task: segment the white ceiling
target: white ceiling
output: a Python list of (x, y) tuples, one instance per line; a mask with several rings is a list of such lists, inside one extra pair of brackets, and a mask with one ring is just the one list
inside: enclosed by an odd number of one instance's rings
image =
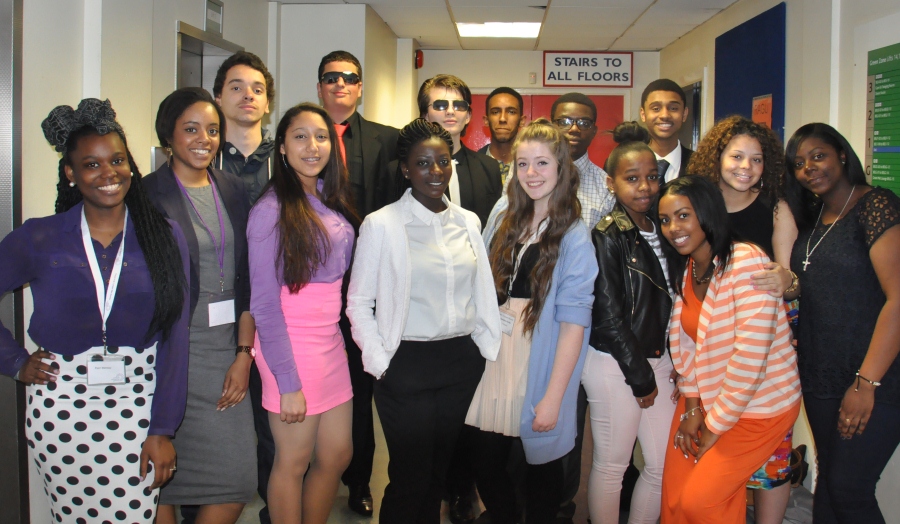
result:
[[(278, 0), (286, 4), (369, 4), (391, 28), (398, 37), (415, 39), (423, 49), (564, 50), (601, 50), (654, 51), (662, 49), (738, 0)], [(538, 39), (486, 38), (459, 38), (454, 22), (478, 23), (489, 22), (543, 22), (544, 24)]]

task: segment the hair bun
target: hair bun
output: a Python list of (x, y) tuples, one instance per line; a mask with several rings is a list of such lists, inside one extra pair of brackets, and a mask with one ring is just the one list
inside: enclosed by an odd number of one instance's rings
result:
[(648, 143), (650, 139), (649, 131), (635, 121), (629, 121), (618, 124), (612, 132), (613, 139), (618, 145), (634, 142), (639, 142)]
[(71, 132), (82, 127), (93, 127), (101, 136), (113, 131), (122, 133), (122, 129), (116, 120), (116, 115), (109, 100), (101, 100), (94, 98), (88, 98), (81, 101), (76, 109), (66, 105), (61, 105), (54, 108), (43, 121), (41, 125), (44, 135), (48, 142), (55, 147), (56, 151), (62, 153), (66, 152), (66, 143)]

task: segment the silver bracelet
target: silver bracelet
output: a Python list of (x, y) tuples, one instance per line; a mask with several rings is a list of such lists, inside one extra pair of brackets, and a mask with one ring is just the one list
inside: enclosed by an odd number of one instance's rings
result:
[(702, 414), (702, 409), (701, 405), (696, 407), (691, 409), (684, 413), (684, 414), (680, 415), (680, 421), (684, 421), (688, 419), (691, 414), (695, 411), (700, 410)]

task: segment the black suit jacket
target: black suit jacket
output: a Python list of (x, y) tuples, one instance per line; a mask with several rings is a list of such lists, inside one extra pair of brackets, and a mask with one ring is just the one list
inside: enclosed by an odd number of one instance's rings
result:
[[(250, 206), (243, 180), (235, 175), (211, 168), (210, 173), (222, 200), (233, 229), (235, 266), (235, 320), (239, 319), (242, 313), (249, 310), (250, 300), (248, 253), (246, 237), (246, 229)], [(199, 245), (183, 195), (175, 180), (175, 175), (169, 166), (165, 165), (156, 171), (144, 177), (142, 181), (146, 193), (152, 203), (165, 217), (177, 222), (184, 233), (190, 254), (190, 285), (191, 315), (192, 317), (199, 298)], [(235, 336), (237, 336), (238, 322), (235, 322)]]
[[(393, 189), (391, 180), (393, 173), (388, 170), (389, 163), (396, 158), (396, 152), (399, 130), (395, 128), (366, 120), (355, 112), (348, 120), (354, 145), (347, 153), (347, 165), (358, 214), (362, 220), (370, 213), (394, 201), (392, 197)], [(358, 139), (360, 146), (356, 147), (355, 143)]]
[(483, 229), (493, 207), (502, 194), (502, 182), (499, 165), (497, 160), (467, 148), (465, 145), (461, 145), (460, 151), (453, 155), (453, 159), (457, 161), (456, 169), (459, 185), (461, 207), (471, 211), (478, 215)]
[(680, 167), (679, 176), (684, 176), (682, 175), (688, 174), (687, 169), (691, 155), (693, 154), (693, 151), (682, 144), (680, 145), (681, 149), (681, 163)]

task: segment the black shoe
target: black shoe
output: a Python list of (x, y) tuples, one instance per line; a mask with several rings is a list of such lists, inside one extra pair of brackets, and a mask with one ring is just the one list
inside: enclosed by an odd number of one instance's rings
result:
[(449, 519), (454, 524), (468, 524), (473, 522), (476, 517), (474, 510), (474, 506), (472, 498), (468, 495), (451, 495), (449, 502)]
[(348, 486), (349, 490), (348, 507), (357, 514), (368, 517), (373, 515), (374, 504), (368, 483), (362, 485), (352, 485)]

